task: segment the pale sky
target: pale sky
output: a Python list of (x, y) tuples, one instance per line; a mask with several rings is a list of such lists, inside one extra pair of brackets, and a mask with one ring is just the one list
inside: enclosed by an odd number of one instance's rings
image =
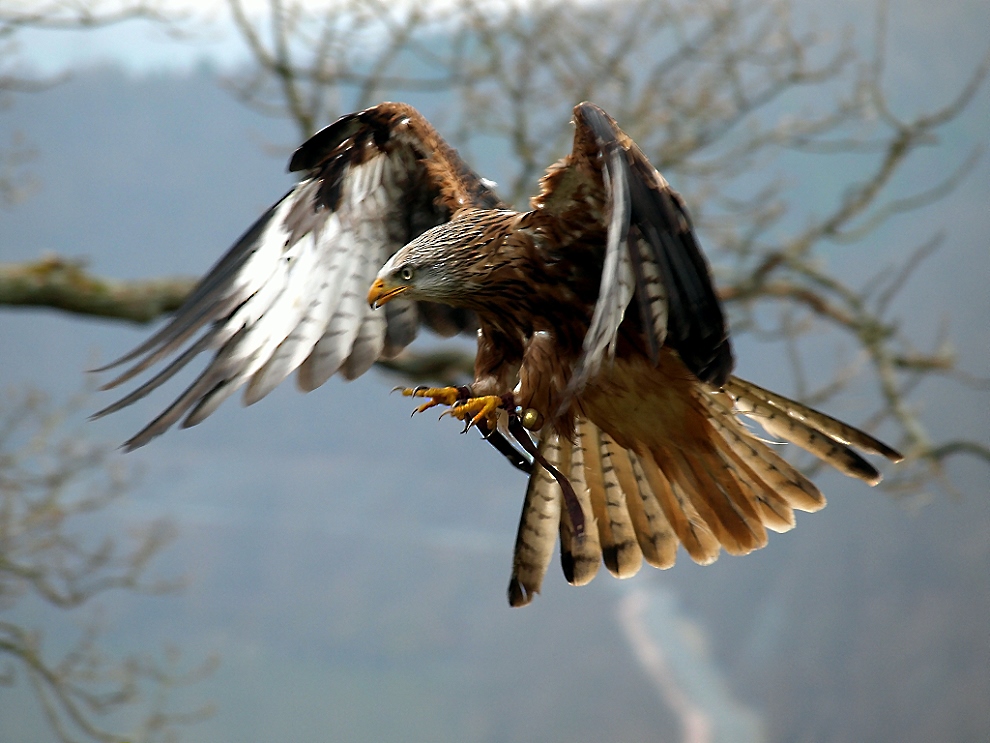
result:
[[(158, 0), (157, 6), (186, 14), (188, 21), (179, 27), (186, 31), (194, 31), (178, 42), (160, 27), (144, 22), (131, 22), (107, 28), (79, 31), (23, 31), (18, 35), (20, 60), (38, 72), (53, 73), (72, 67), (114, 62), (139, 73), (167, 70), (186, 70), (205, 60), (220, 67), (231, 67), (246, 58), (243, 43), (231, 27), (227, 0)], [(943, 67), (972, 69), (973, 60), (986, 48), (986, 29), (990, 23), (990, 5), (984, 0), (953, 0), (947, 3), (933, 3), (928, 0), (889, 0), (889, 50), (897, 59), (889, 66), (899, 69)], [(853, 29), (859, 35), (872, 26), (876, 15), (876, 5), (855, 0), (840, 0), (825, 7), (810, 0), (793, 0), (796, 12), (805, 13), (814, 25), (840, 33), (843, 26)], [(919, 54), (921, 46), (939, 40), (952, 39), (957, 55)], [(241, 0), (249, 16), (262, 17), (268, 12), (269, 0)], [(493, 10), (508, 4), (523, 4), (528, 0), (489, 0)], [(430, 7), (438, 7), (451, 0), (430, 0)], [(105, 1), (98, 6), (111, 9), (118, 3)], [(332, 4), (306, 1), (307, 7)], [(409, 0), (391, 0), (394, 7)], [(33, 2), (24, 2), (23, 7), (32, 8)]]
[[(244, 45), (231, 24), (228, 0), (153, 0), (153, 6), (186, 19), (176, 27), (182, 35), (176, 38), (159, 25), (142, 21), (128, 22), (113, 26), (79, 31), (29, 30), (19, 32), (19, 62), (36, 72), (54, 74), (80, 66), (116, 63), (138, 73), (187, 70), (204, 61), (223, 68), (235, 66), (246, 59)], [(259, 27), (264, 28), (270, 5), (269, 0), (239, 0), (247, 15), (260, 20)], [(97, 9), (109, 14), (115, 7), (133, 4), (124, 0), (116, 1), (93, 3)], [(309, 9), (333, 5), (336, 0), (303, 1)], [(29, 1), (12, 4), (30, 11), (35, 3)], [(431, 0), (430, 7), (442, 8), (448, 0)], [(400, 7), (410, 0), (391, 0), (390, 7)], [(501, 0), (490, 0), (493, 10), (504, 4)], [(509, 0), (515, 5), (527, 0)]]
[(77, 31), (28, 30), (19, 34), (20, 62), (38, 73), (53, 74), (82, 65), (120, 64), (136, 72), (188, 69), (205, 60), (223, 67), (235, 65), (246, 58), (243, 45), (218, 10), (205, 17), (207, 22), (195, 24), (197, 34), (178, 39), (168, 35), (161, 27), (142, 21), (130, 22), (106, 28)]

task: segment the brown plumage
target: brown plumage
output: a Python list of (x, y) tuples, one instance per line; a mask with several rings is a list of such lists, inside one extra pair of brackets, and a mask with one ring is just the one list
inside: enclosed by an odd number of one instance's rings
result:
[(714, 562), (721, 550), (741, 555), (767, 544), (767, 532), (793, 528), (795, 510), (817, 511), (825, 501), (814, 485), (742, 423), (740, 415), (759, 422), (769, 434), (793, 442), (843, 472), (875, 485), (881, 476), (854, 448), (898, 460), (901, 455), (863, 432), (731, 375), (733, 359), (724, 317), (683, 201), (607, 114), (587, 102), (574, 108), (575, 142), (571, 154), (549, 168), (527, 213), (507, 209), (415, 110), (402, 104), (385, 104), (344, 117), (312, 138), (295, 153), (289, 167), (308, 176), (257, 222), (210, 272), (168, 326), (112, 366), (132, 362), (111, 387), (177, 354), (165, 369), (101, 415), (149, 394), (202, 350), (216, 355), (196, 382), (127, 446), (140, 446), (184, 417), (184, 426), (198, 423), (242, 385), (249, 403), (261, 398), (297, 367), (302, 388), (313, 389), (338, 371), (350, 379), (411, 343), (421, 322), (444, 333), (479, 329), (474, 383), (468, 388), (409, 392), (431, 398), (425, 406), (455, 403), (454, 416), (480, 424), (502, 453), (519, 458), (509, 441), (532, 453), (533, 464), (517, 538), (509, 600), (523, 606), (539, 590), (558, 535), (565, 578), (576, 585), (591, 581), (601, 564), (623, 579), (637, 573), (643, 561), (663, 569), (674, 565), (678, 544), (698, 563)]

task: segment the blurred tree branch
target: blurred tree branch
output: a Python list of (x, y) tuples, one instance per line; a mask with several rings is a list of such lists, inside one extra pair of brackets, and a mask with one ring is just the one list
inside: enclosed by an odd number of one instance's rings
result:
[[(394, 96), (436, 103), (430, 114), (461, 148), (484, 147), (501, 155), (503, 195), (521, 206), (545, 167), (567, 150), (570, 132), (562, 125), (575, 102), (589, 98), (606, 107), (685, 196), (715, 266), (718, 284), (732, 314), (734, 331), (781, 343), (793, 367), (798, 394), (818, 403), (845, 390), (867, 364), (881, 404), (862, 416), (870, 426), (891, 425), (914, 462), (892, 484), (900, 488), (940, 478), (943, 461), (959, 454), (988, 458), (990, 450), (981, 442), (932, 443), (909, 400), (921, 382), (939, 374), (979, 388), (985, 385), (961, 372), (946, 340), (938, 338), (930, 350), (919, 348), (893, 309), (912, 275), (941, 242), (938, 234), (926, 238), (897, 265), (862, 283), (853, 283), (834, 256), (873, 237), (893, 218), (934, 204), (960, 184), (977, 160), (979, 149), (912, 190), (904, 173), (981, 92), (990, 68), (989, 53), (942, 105), (902, 115), (888, 100), (885, 89), (887, 7), (880, 0), (873, 39), (851, 30), (836, 37), (801, 20), (789, 0), (633, 0), (618, 2), (499, 0), (424, 0), (413, 4), (350, 0), (318, 4), (296, 0), (272, 0), (256, 15), (240, 0), (228, 0), (232, 18), (253, 61), (244, 73), (226, 82), (248, 107), (293, 121), (301, 139), (339, 114)], [(71, 294), (104, 283), (77, 267), (55, 270), (6, 266), (6, 275), (33, 277), (34, 281), (0, 282), (19, 301), (84, 310), (89, 305)], [(800, 158), (842, 157), (850, 165), (835, 195), (809, 199), (779, 175)], [(824, 328), (859, 349), (855, 365), (829, 379), (809, 378), (802, 340)], [(162, 305), (162, 284), (133, 285), (147, 293), (147, 313), (122, 309), (136, 299), (120, 284), (122, 312), (115, 314), (105, 293), (95, 304), (103, 315), (143, 319)], [(402, 357), (392, 369), (418, 379), (463, 368), (463, 362)]]
[[(91, 619), (70, 644), (71, 630), (49, 613), (46, 623), (58, 627), (58, 642), (45, 643), (41, 629), (29, 629), (17, 620), (16, 607), (36, 602), (71, 617), (109, 591), (157, 593), (174, 589), (177, 583), (146, 579), (150, 562), (173, 537), (173, 529), (165, 522), (151, 523), (125, 547), (116, 536), (84, 536), (80, 526), (93, 518), (106, 519), (109, 507), (125, 495), (131, 484), (122, 469), (107, 462), (108, 451), (87, 442), (78, 432), (63, 432), (68, 409), (56, 410), (38, 393), (10, 394), (0, 416), (0, 683), (13, 686), (23, 674), (32, 687), (51, 728), (62, 742), (77, 740), (79, 735), (98, 741), (159, 740), (178, 724), (199, 720), (210, 711), (206, 707), (186, 714), (167, 711), (168, 690), (194, 682), (212, 669), (212, 660), (191, 671), (179, 671), (180, 659), (176, 650), (168, 650), (163, 661), (139, 655), (113, 660), (100, 645), (101, 627)], [(100, 720), (116, 712), (146, 707), (145, 716), (131, 735), (122, 736), (110, 731)], [(64, 650), (50, 650), (48, 643)]]
[(0, 264), (0, 305), (31, 307), (41, 306), (63, 310), (72, 313), (147, 323), (177, 309), (194, 286), (196, 280), (189, 278), (157, 279), (142, 281), (116, 281), (96, 276), (87, 271), (83, 263), (50, 256), (36, 262), (16, 264)]

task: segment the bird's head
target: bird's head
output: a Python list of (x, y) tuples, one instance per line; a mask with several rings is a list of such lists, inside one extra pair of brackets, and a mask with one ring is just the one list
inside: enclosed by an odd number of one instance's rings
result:
[(405, 299), (435, 302), (457, 307), (466, 305), (473, 290), (474, 283), (471, 279), (470, 265), (473, 261), (471, 252), (462, 249), (465, 245), (464, 231), (452, 223), (445, 223), (428, 230), (395, 253), (380, 270), (368, 294), (368, 302), (373, 308), (377, 308), (400, 296)]

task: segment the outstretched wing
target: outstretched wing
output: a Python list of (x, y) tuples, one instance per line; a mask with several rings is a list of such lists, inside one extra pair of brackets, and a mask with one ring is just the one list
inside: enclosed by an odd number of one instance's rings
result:
[(306, 391), (317, 388), (338, 371), (350, 380), (362, 374), (379, 358), (393, 356), (413, 340), (421, 323), (446, 336), (470, 328), (474, 321), (470, 315), (437, 305), (396, 300), (382, 312), (372, 312), (364, 298), (379, 269), (395, 251), (430, 227), (448, 220), (460, 207), (493, 208), (501, 206), (497, 196), (458, 156), (415, 109), (403, 104), (386, 103), (340, 119), (305, 142), (292, 156), (289, 171), (306, 171), (306, 177), (269, 209), (208, 272), (169, 323), (137, 348), (98, 371), (128, 365), (122, 373), (103, 387), (113, 388), (148, 370), (160, 369), (137, 389), (93, 416), (107, 415), (146, 396), (205, 351), (214, 356), (194, 382), (158, 417), (124, 445), (129, 450), (143, 445), (183, 418), (183, 427), (200, 423), (237, 389), (246, 386), (245, 403), (257, 402), (297, 368), (299, 385)]
[(628, 304), (635, 298), (639, 312), (639, 324), (647, 351), (656, 364), (663, 344), (675, 349), (687, 366), (700, 380), (720, 387), (727, 379), (734, 362), (722, 308), (713, 287), (710, 270), (698, 244), (684, 202), (610, 116), (592, 103), (583, 103), (574, 108), (575, 137), (572, 153), (550, 169), (541, 183), (541, 192), (533, 201), (534, 208), (569, 223), (588, 226), (586, 214), (601, 214), (590, 226), (606, 233), (605, 249), (601, 256), (601, 281), (593, 316), (584, 340), (583, 353), (570, 385), (573, 393), (599, 369), (604, 359), (613, 353)]

